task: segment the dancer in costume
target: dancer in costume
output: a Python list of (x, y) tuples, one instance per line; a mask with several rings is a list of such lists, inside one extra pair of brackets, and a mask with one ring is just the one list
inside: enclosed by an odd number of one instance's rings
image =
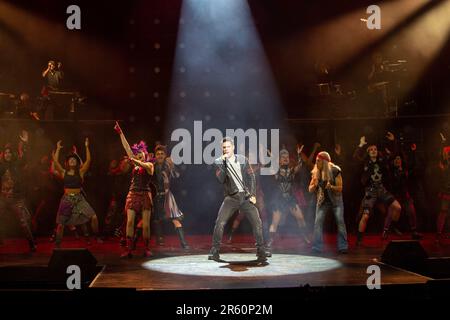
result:
[(326, 212), (330, 209), (334, 213), (338, 231), (337, 242), (338, 251), (341, 253), (347, 253), (348, 249), (347, 233), (344, 218), (344, 206), (342, 194), (343, 186), (343, 182), (340, 168), (332, 163), (330, 155), (326, 152), (322, 151), (317, 156), (316, 163), (312, 172), (312, 176), (309, 188), (309, 192), (315, 192), (317, 197), (316, 213), (312, 251), (316, 253), (322, 252), (323, 248), (323, 226)]
[(23, 179), (24, 177), (24, 168), (27, 162), (26, 157), (27, 153), (28, 133), (27, 131), (22, 131), (19, 142), (17, 154), (14, 154), (10, 145), (5, 146), (1, 157), (0, 164), (1, 189), (0, 198), (0, 213), (5, 214), (13, 212), (18, 219), (23, 232), (28, 242), (31, 253), (32, 252), (36, 251), (36, 244), (31, 231), (31, 215), (26, 206), (24, 194), (25, 188)]
[(98, 237), (98, 219), (93, 209), (85, 198), (82, 188), (84, 177), (89, 168), (91, 161), (91, 156), (89, 146), (89, 138), (85, 139), (86, 160), (83, 162), (77, 153), (72, 153), (67, 156), (65, 162), (65, 167), (62, 167), (59, 161), (60, 152), (63, 147), (61, 140), (57, 142), (56, 149), (53, 155), (53, 161), (54, 173), (63, 180), (64, 190), (64, 194), (60, 201), (56, 220), (57, 228), (56, 226), (55, 246), (60, 248), (65, 226), (73, 227), (74, 226), (81, 226), (83, 233), (87, 240), (88, 244), (90, 243), (88, 227), (89, 222), (93, 231)]
[[(392, 221), (398, 221), (401, 213), (401, 207), (399, 203), (395, 198), (385, 187), (389, 179), (389, 161), (381, 157), (375, 144), (367, 144), (365, 137), (360, 137), (360, 143), (354, 154), (354, 158), (363, 162), (363, 171), (361, 177), (361, 181), (364, 188), (365, 194), (362, 200), (362, 213), (359, 221), (357, 237), (357, 245), (361, 244), (364, 233), (366, 229), (368, 220), (373, 211), (375, 204), (380, 203), (384, 204), (387, 208), (387, 212), (382, 237), (385, 240), (388, 236), (388, 232)], [(394, 137), (392, 133), (388, 132), (387, 137), (390, 141), (394, 141)], [(363, 149), (367, 145), (366, 151)]]
[(126, 249), (121, 256), (123, 258), (132, 258), (134, 248), (133, 241), (135, 230), (135, 222), (137, 215), (142, 216), (142, 224), (144, 243), (144, 257), (149, 257), (153, 255), (150, 249), (150, 221), (152, 205), (152, 201), (150, 185), (150, 181), (154, 171), (154, 167), (152, 163), (148, 161), (148, 156), (147, 147), (144, 141), (139, 142), (131, 147), (117, 122), (114, 128), (119, 135), (123, 146), (129, 159), (133, 163), (131, 184), (126, 200), (125, 209), (127, 217), (126, 231), (127, 243)]
[(271, 247), (275, 239), (278, 227), (282, 219), (288, 214), (292, 214), (296, 220), (304, 241), (309, 244), (310, 241), (307, 235), (306, 225), (304, 215), (297, 202), (294, 192), (293, 186), (296, 175), (299, 173), (303, 163), (301, 156), (303, 146), (297, 146), (297, 161), (295, 166), (290, 165), (290, 161), (289, 152), (285, 149), (280, 150), (280, 166), (279, 171), (275, 174), (276, 184), (276, 188), (272, 202), (272, 222), (269, 229), (269, 239), (268, 246)]
[(157, 237), (157, 240), (161, 245), (162, 235), (161, 225), (164, 220), (171, 220), (179, 238), (182, 248), (186, 249), (190, 248), (185, 239), (182, 223), (184, 215), (178, 207), (174, 197), (170, 189), (170, 178), (179, 178), (179, 173), (176, 169), (172, 159), (167, 154), (166, 146), (158, 145), (155, 149), (155, 153), (154, 174), (152, 180), (156, 188), (156, 195), (154, 201), (154, 205), (155, 225)]

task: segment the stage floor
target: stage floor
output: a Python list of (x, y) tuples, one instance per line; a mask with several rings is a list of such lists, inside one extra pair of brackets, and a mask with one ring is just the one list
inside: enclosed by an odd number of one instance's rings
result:
[[(355, 239), (350, 237), (351, 246), (348, 254), (338, 254), (335, 248), (334, 235), (325, 236), (325, 252), (319, 255), (310, 253), (310, 247), (296, 237), (288, 236), (278, 240), (273, 249), (273, 257), (269, 259), (267, 264), (255, 264), (255, 253), (252, 236), (236, 236), (232, 244), (223, 244), (221, 258), (227, 262), (208, 261), (207, 256), (210, 246), (212, 236), (188, 236), (192, 249), (188, 251), (181, 249), (176, 236), (167, 236), (165, 246), (153, 246), (154, 258), (142, 258), (142, 243), (138, 244), (135, 257), (131, 259), (119, 259), (121, 249), (116, 239), (107, 240), (101, 244), (94, 242), (88, 247), (84, 241), (66, 237), (63, 242), (63, 248), (72, 248), (87, 247), (104, 268), (91, 284), (91, 288), (133, 288), (139, 290), (182, 290), (264, 288), (287, 288), (307, 286), (313, 287), (336, 286), (365, 286), (368, 278), (367, 269), (369, 265), (378, 264), (381, 270), (381, 285), (416, 284), (425, 284), (430, 278), (378, 263), (378, 261), (388, 241), (381, 241), (379, 235), (367, 236), (362, 247), (357, 248), (353, 246)], [(7, 239), (0, 247), (0, 266), (46, 266), (54, 248), (47, 238), (39, 238), (38, 243), (38, 252), (31, 254), (27, 253), (27, 243), (21, 239)], [(436, 257), (450, 256), (450, 244), (437, 246), (434, 241), (434, 235), (428, 233), (421, 242), (429, 256)], [(409, 239), (405, 237), (391, 237), (389, 240)]]

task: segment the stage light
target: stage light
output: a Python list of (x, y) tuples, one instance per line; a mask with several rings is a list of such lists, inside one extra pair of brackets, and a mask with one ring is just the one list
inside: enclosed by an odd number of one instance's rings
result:
[[(313, 26), (308, 29), (303, 29), (294, 36), (279, 42), (277, 46), (280, 51), (281, 61), (290, 78), (285, 81), (285, 86), (292, 86), (291, 90), (297, 90), (299, 83), (311, 83), (316, 81), (316, 75), (310, 72), (311, 65), (318, 61), (325, 61), (337, 71), (347, 65), (355, 65), (366, 50), (389, 35), (397, 30), (405, 20), (417, 13), (427, 4), (430, 0), (401, 0), (378, 3), (381, 9), (381, 30), (369, 30), (366, 25), (366, 18), (361, 18), (362, 15), (366, 15), (366, 7), (362, 7)], [(311, 64), (299, 63), (302, 61), (311, 61)]]
[(226, 277), (268, 277), (307, 274), (327, 271), (342, 267), (341, 262), (333, 259), (315, 256), (288, 254), (274, 254), (268, 261), (267, 265), (258, 264), (255, 260), (255, 254), (247, 253), (223, 253), (220, 258), (230, 262), (220, 262), (208, 261), (206, 255), (189, 255), (163, 258), (150, 260), (142, 264), (142, 267), (149, 270), (166, 273), (195, 276)]

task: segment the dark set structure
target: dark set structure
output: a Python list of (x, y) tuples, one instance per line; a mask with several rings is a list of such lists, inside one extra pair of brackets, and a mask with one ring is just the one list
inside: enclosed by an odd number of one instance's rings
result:
[[(390, 302), (397, 298), (425, 300), (442, 299), (450, 287), (450, 242), (448, 232), (450, 193), (450, 2), (413, 0), (381, 1), (261, 1), (257, 0), (91, 1), (0, 1), (0, 301), (39, 303), (75, 301), (91, 306), (114, 302), (140, 304), (150, 300), (171, 316), (189, 315), (200, 302), (210, 306), (224, 304), (282, 306), (286, 312), (296, 309), (298, 301), (381, 300)], [(231, 311), (251, 316), (255, 310), (240, 307)]]

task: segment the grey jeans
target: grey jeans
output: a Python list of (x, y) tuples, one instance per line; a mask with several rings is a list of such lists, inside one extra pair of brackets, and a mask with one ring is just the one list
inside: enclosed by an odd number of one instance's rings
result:
[(218, 249), (220, 248), (221, 242), (223, 236), (224, 228), (227, 222), (237, 210), (245, 214), (251, 224), (256, 242), (256, 246), (258, 250), (264, 250), (264, 245), (262, 229), (262, 224), (258, 210), (249, 200), (245, 198), (245, 195), (242, 191), (231, 196), (226, 196), (219, 210), (218, 216), (216, 220), (213, 236), (213, 248)]

